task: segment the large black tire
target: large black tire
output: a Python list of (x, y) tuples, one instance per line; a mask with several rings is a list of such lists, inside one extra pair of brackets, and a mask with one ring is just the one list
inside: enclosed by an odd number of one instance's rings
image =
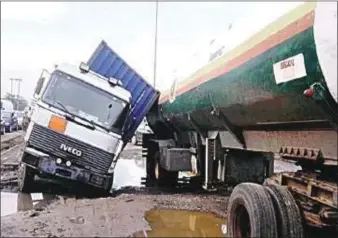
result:
[(178, 172), (172, 171), (168, 171), (161, 167), (160, 164), (160, 153), (158, 150), (155, 155), (155, 166), (154, 171), (155, 169), (155, 174), (156, 184), (160, 187), (173, 187), (177, 186), (178, 176)]
[(258, 237), (265, 238), (277, 237), (277, 225), (275, 213), (272, 200), (263, 186), (251, 183), (241, 183), (235, 187), (230, 197), (228, 205), (227, 234), (228, 237)]
[(276, 218), (278, 226), (278, 237), (281, 238), (295, 237), (302, 238), (304, 237), (304, 232), (302, 222), (302, 218), (300, 210), (295, 201), (292, 195), (288, 190), (288, 189), (282, 186), (276, 185), (265, 185), (265, 189), (270, 195), (272, 199), (273, 203), (276, 213)]
[(34, 187), (34, 182), (35, 170), (23, 163), (20, 163), (18, 173), (18, 183), (19, 191), (26, 193), (31, 193)]

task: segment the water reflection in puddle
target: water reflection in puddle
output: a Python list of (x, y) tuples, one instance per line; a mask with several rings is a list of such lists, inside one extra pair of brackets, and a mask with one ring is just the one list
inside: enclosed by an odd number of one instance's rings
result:
[(151, 231), (140, 231), (134, 234), (133, 237), (224, 237), (226, 219), (222, 218), (219, 218), (212, 214), (200, 212), (187, 211), (175, 210), (167, 210), (153, 209), (146, 212), (145, 217), (151, 228)]
[(9, 215), (18, 211), (25, 211), (29, 210), (42, 208), (46, 206), (56, 199), (56, 196), (54, 195), (38, 193), (33, 193), (29, 194), (23, 193), (13, 193), (1, 192), (1, 216)]

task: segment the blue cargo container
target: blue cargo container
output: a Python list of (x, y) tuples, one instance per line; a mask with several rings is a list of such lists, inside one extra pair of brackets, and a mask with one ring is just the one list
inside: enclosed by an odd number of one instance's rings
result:
[(123, 137), (124, 141), (128, 141), (131, 139), (139, 125), (141, 124), (142, 120), (159, 97), (160, 93), (132, 68), (116, 53), (109, 47), (105, 41), (102, 41), (89, 59), (87, 63), (90, 69), (91, 70), (108, 78), (111, 77), (118, 79), (122, 82), (124, 88), (130, 92), (132, 96), (131, 101), (131, 109), (126, 121), (125, 128), (123, 132)]

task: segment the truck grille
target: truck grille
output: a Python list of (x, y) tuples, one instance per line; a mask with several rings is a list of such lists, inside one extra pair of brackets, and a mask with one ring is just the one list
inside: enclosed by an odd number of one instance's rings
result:
[[(70, 160), (74, 164), (80, 167), (88, 169), (94, 172), (103, 173), (107, 172), (111, 164), (114, 155), (98, 148), (85, 143), (54, 131), (42, 126), (35, 124), (33, 127), (31, 134), (28, 141), (29, 146), (38, 149), (43, 152), (62, 158)], [(62, 143), (82, 151), (82, 157), (77, 157), (67, 152), (60, 149)]]

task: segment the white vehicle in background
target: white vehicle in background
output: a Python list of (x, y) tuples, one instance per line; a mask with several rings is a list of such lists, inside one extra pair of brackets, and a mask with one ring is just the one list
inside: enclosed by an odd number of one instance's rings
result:
[(1, 111), (12, 111), (14, 110), (14, 106), (12, 102), (10, 100), (6, 99), (1, 99)]

